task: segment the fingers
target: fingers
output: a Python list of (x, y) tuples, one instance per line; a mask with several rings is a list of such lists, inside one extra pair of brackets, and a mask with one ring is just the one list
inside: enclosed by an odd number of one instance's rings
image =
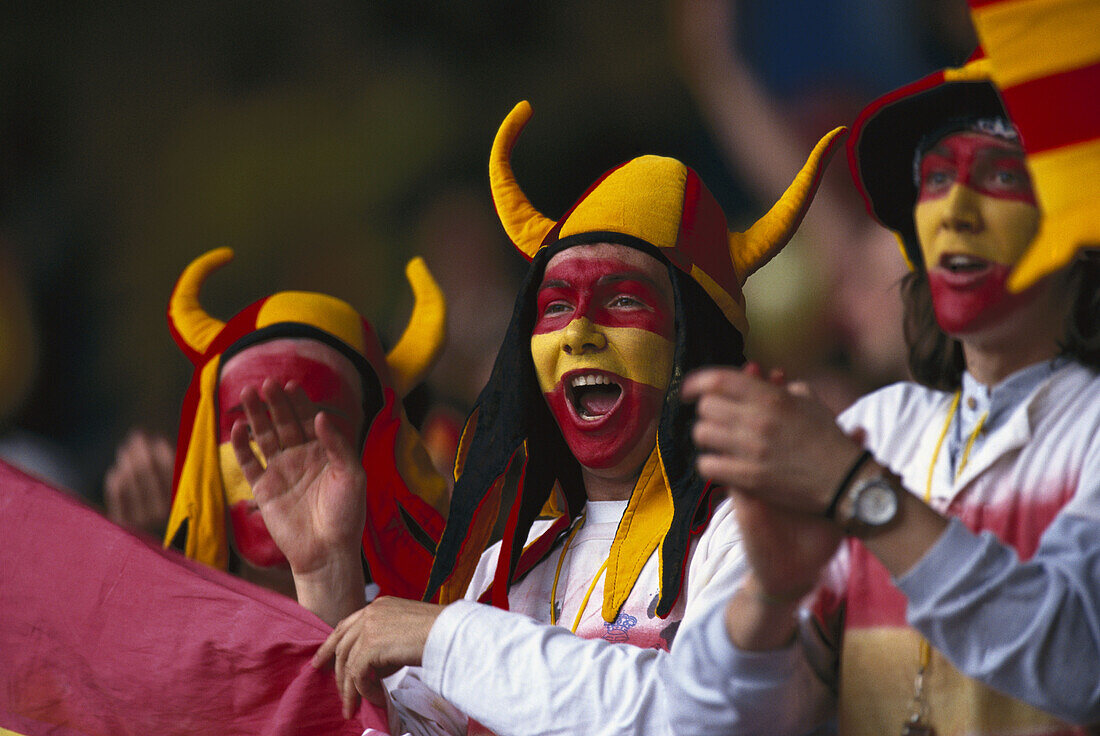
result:
[(266, 401), (272, 422), (272, 427), (280, 447), (285, 448), (301, 444), (305, 439), (305, 433), (302, 427), (303, 422), (299, 418), (286, 389), (271, 378), (264, 380), (262, 394)]
[(343, 471), (361, 469), (360, 463), (355, 451), (344, 435), (341, 433), (330, 415), (324, 412), (318, 412), (312, 423), (315, 434), (325, 451), (329, 462), (335, 469)]
[(352, 718), (358, 705), (359, 695), (353, 679), (348, 677), (347, 666), (347, 659), (356, 642), (354, 634), (354, 625), (359, 619), (358, 612), (339, 622), (333, 631), (320, 646), (311, 659), (311, 666), (319, 669), (329, 665), (333, 667), (337, 688), (341, 698), (344, 718)]
[(137, 432), (134, 437), (134, 465), (133, 470), (138, 496), (136, 504), (138, 511), (137, 523), (143, 528), (151, 531), (161, 526), (167, 521), (169, 501), (171, 493), (171, 467), (174, 459), (172, 452), (167, 446), (167, 441), (162, 438), (153, 438), (142, 432)]
[(264, 467), (251, 448), (248, 426), (244, 420), (237, 420), (231, 429), (230, 440), (238, 464), (245, 478), (251, 487), (255, 488), (263, 473)]
[(241, 390), (240, 399), (251, 433), (251, 437), (266, 458), (273, 457), (280, 447), (268, 410), (258, 391), (252, 385)]
[(316, 433), (314, 427), (314, 420), (317, 410), (301, 385), (294, 381), (290, 381), (286, 385), (285, 390), (289, 398), (291, 406), (298, 421), (306, 441), (310, 441), (316, 438)]
[[(682, 400), (686, 402), (694, 401), (707, 394), (718, 393), (732, 399), (749, 398), (757, 394), (760, 390), (769, 388), (763, 377), (762, 369), (755, 363), (748, 363), (741, 369), (729, 367), (709, 367), (695, 370), (686, 377), (680, 391)], [(769, 376), (783, 378), (782, 370), (773, 370)]]
[(282, 449), (299, 445), (313, 440), (316, 436), (313, 424), (315, 408), (302, 387), (292, 380), (284, 386), (272, 379), (265, 379), (259, 392), (252, 385), (242, 390), (240, 398), (254, 440), (265, 458), (269, 458)]
[(151, 437), (143, 431), (135, 430), (124, 440), (117, 453), (115, 461), (104, 477), (104, 499), (108, 517), (117, 523), (136, 528), (155, 534), (162, 532), (168, 516), (171, 493), (171, 480), (174, 456), (171, 445), (162, 437)]

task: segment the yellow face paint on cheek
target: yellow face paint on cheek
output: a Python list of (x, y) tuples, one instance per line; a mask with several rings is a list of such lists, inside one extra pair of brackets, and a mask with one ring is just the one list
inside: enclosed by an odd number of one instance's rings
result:
[(531, 353), (542, 393), (548, 393), (556, 387), (565, 373), (576, 370), (601, 370), (665, 391), (671, 380), (674, 346), (671, 341), (651, 331), (633, 327), (608, 327), (589, 323), (593, 338), (599, 349), (575, 350), (570, 354), (563, 349), (567, 331), (582, 320), (576, 320), (568, 326), (557, 331), (533, 335), (531, 339)]
[[(224, 442), (218, 447), (219, 462), (225, 495), (229, 506), (233, 505), (241, 501), (249, 501), (254, 499), (250, 485), (245, 478), (237, 461), (234, 450), (230, 442)], [(260, 460), (261, 466), (266, 467), (266, 461), (255, 442), (249, 442), (253, 451)]]
[(914, 222), (923, 257), (927, 268), (934, 268), (945, 254), (971, 255), (1005, 266), (1012, 266), (1022, 257), (1038, 230), (1040, 215), (1038, 208), (1026, 202), (990, 197), (958, 185), (944, 197), (920, 201), (914, 208)]

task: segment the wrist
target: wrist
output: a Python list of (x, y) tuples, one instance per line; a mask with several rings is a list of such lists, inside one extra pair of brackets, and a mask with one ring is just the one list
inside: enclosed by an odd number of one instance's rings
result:
[(844, 475), (834, 488), (829, 501), (823, 512), (824, 517), (832, 521), (836, 521), (838, 509), (856, 477), (872, 458), (870, 450), (863, 449), (858, 454), (848, 465)]
[(901, 525), (904, 521), (906, 501), (909, 495), (902, 486), (899, 478), (876, 462), (872, 461), (864, 464), (852, 477), (839, 502), (834, 520), (843, 530), (846, 535), (865, 540), (881, 535)]
[(366, 605), (365, 594), (365, 578), (361, 559), (341, 556), (330, 559), (322, 566), (305, 573), (294, 572), (294, 582), (299, 603), (333, 626), (348, 615)]
[(734, 646), (743, 651), (762, 651), (782, 648), (790, 644), (796, 633), (795, 615), (800, 601), (809, 591), (774, 592), (765, 590), (751, 573), (733, 595), (727, 607), (725, 620), (727, 633)]

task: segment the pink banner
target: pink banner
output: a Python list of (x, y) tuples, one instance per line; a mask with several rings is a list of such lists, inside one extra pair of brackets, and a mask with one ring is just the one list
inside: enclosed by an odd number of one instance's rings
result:
[(308, 660), (332, 629), (292, 600), (193, 562), (123, 530), (75, 500), (0, 461), (0, 729), (30, 736), (53, 734), (59, 736), (141, 734), (326, 734), (360, 736), (368, 727), (386, 731), (384, 713), (365, 703), (354, 720), (345, 720), (331, 670), (313, 670)]

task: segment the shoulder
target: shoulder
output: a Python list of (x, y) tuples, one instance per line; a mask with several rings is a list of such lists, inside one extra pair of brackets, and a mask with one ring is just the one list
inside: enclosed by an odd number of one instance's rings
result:
[(915, 419), (937, 409), (950, 399), (950, 394), (928, 388), (913, 382), (907, 381), (893, 384), (880, 389), (859, 399), (838, 417), (838, 424), (848, 432), (860, 427), (869, 431), (884, 427), (902, 425), (909, 419)]
[[(477, 600), (493, 581), (501, 548), (501, 542), (497, 541), (485, 550), (481, 555), (465, 594), (465, 599)], [(551, 527), (553, 520), (540, 519), (534, 522), (527, 538), (526, 546), (537, 539)]]

